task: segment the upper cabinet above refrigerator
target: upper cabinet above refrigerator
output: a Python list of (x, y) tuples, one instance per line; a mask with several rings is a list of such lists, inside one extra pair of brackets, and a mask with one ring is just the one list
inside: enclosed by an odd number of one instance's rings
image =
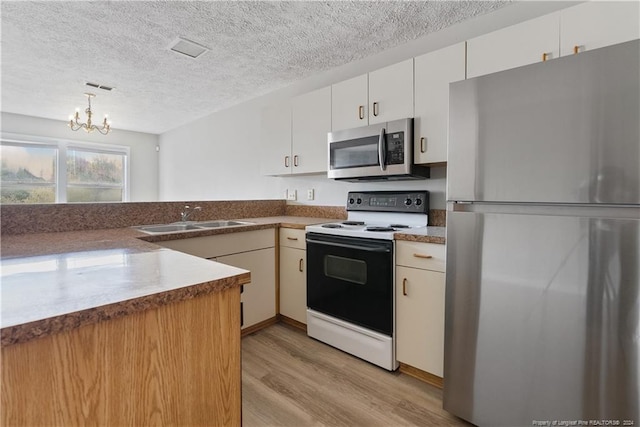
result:
[(638, 39), (640, 35), (640, 1), (588, 1), (578, 5), (491, 32), (471, 39), (467, 41), (467, 78), (472, 78), (539, 62), (543, 62), (594, 49)]
[(590, 1), (560, 11), (560, 56), (572, 55), (599, 48), (640, 38), (640, 1)]

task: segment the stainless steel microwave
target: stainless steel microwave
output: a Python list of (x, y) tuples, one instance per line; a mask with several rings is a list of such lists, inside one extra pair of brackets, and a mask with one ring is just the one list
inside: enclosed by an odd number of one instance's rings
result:
[(369, 126), (337, 131), (328, 133), (328, 178), (340, 180), (356, 181), (424, 179), (429, 177), (429, 167), (413, 165), (413, 119), (409, 118)]

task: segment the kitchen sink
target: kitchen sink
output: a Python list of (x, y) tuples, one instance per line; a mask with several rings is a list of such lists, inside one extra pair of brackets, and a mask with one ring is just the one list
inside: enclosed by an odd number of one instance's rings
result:
[(214, 228), (234, 226), (243, 225), (249, 225), (254, 223), (248, 222), (233, 221), (223, 220), (216, 220), (218, 221), (199, 222), (194, 225), (204, 228)]
[(214, 221), (207, 221), (182, 223), (180, 222), (168, 224), (163, 224), (139, 226), (132, 227), (138, 230), (150, 234), (156, 234), (180, 232), (198, 230), (202, 230), (214, 228), (220, 228), (244, 225), (250, 225), (255, 223), (227, 220), (218, 220)]
[(164, 224), (160, 225), (139, 226), (135, 228), (141, 231), (149, 233), (162, 233), (193, 230), (203, 229), (199, 227), (192, 224)]

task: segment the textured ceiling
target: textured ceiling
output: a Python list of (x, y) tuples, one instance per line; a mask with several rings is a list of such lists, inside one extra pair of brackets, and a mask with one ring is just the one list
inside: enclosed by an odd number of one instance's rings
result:
[[(268, 93), (320, 72), (378, 53), (475, 16), (497, 9), (509, 2), (479, 1), (381, 1), (269, 2), (185, 1), (0, 1), (1, 21), (1, 111), (62, 120), (66, 120), (75, 107), (86, 108), (85, 81), (116, 87), (111, 93), (96, 89), (92, 107), (98, 119), (108, 112), (115, 128), (152, 133), (161, 133), (208, 114)], [(179, 36), (208, 47), (212, 50), (195, 60), (168, 50), (169, 45)]]

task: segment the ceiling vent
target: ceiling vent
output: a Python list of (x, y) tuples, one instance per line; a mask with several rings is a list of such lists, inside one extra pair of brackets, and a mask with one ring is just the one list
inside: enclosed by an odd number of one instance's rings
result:
[(206, 52), (210, 50), (210, 49), (199, 44), (186, 39), (178, 38), (173, 41), (169, 47), (170, 50), (187, 56), (191, 58), (197, 58)]
[(85, 85), (88, 86), (95, 88), (101, 89), (107, 91), (111, 91), (115, 88), (107, 86), (95, 83), (90, 82), (86, 82)]

